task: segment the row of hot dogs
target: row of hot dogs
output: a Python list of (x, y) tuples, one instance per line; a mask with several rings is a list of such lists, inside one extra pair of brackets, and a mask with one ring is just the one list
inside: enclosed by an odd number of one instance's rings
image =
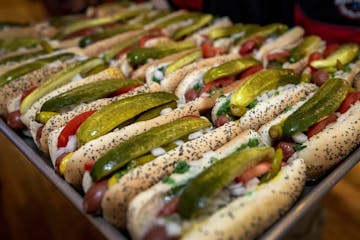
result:
[(289, 27), (279, 23), (262, 26), (254, 24), (234, 24), (227, 18), (216, 18), (212, 15), (185, 11), (167, 12), (154, 9), (150, 4), (131, 5), (111, 4), (89, 9), (86, 15), (69, 16), (27, 26), (0, 24), (0, 113), (10, 127), (31, 137), (42, 152), (49, 155), (56, 171), (73, 187), (84, 190), (84, 211), (90, 214), (101, 214), (113, 225), (128, 230), (133, 239), (196, 239), (255, 238), (290, 208), (300, 194), (306, 180), (317, 179), (352, 152), (358, 145), (360, 138), (360, 73), (359, 45), (353, 43), (328, 44), (316, 35), (306, 36), (301, 26)]

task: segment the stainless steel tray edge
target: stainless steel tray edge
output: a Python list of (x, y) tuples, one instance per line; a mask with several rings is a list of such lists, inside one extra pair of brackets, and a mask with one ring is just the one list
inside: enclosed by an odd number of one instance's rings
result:
[[(315, 182), (308, 182), (305, 187), (300, 197), (289, 211), (263, 234), (259, 239), (263, 240), (268, 239), (281, 239), (307, 212), (310, 208), (320, 201), (323, 196), (353, 168), (360, 161), (360, 147), (359, 147), (331, 171), (321, 179)], [(25, 141), (25, 140), (12, 130), (0, 118), (0, 129), (32, 163), (42, 173), (67, 197), (82, 214), (88, 218), (93, 225), (108, 239), (126, 239), (122, 233), (117, 229), (100, 217), (92, 217), (82, 212), (82, 196), (68, 184), (58, 175), (54, 171), (52, 167), (45, 163), (47, 161), (41, 157), (35, 148), (30, 147)]]

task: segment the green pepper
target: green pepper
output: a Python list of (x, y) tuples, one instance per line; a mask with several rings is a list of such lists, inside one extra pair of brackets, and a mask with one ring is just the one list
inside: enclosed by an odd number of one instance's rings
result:
[(202, 56), (202, 51), (196, 49), (196, 50), (177, 60), (176, 60), (172, 63), (166, 67), (165, 74), (169, 74), (173, 72), (178, 69), (182, 68), (182, 67), (191, 63), (201, 58)]
[(96, 161), (90, 173), (93, 180), (97, 181), (116, 171), (131, 161), (147, 153), (155, 148), (172, 142), (197, 130), (211, 126), (211, 123), (207, 120), (198, 117), (192, 118), (182, 118), (160, 126), (152, 128), (148, 131), (133, 137), (112, 149)]
[(310, 65), (315, 68), (317, 69), (336, 68), (334, 67), (340, 68), (351, 62), (358, 56), (359, 52), (359, 45), (354, 43), (346, 43), (342, 45), (331, 54), (325, 59), (318, 60), (312, 61)]
[(210, 14), (203, 14), (205, 15), (201, 15), (196, 19), (195, 19), (194, 23), (188, 26), (183, 27), (177, 30), (173, 33), (171, 37), (175, 40), (179, 40), (191, 34), (197, 30), (205, 26), (210, 23), (213, 19), (213, 16)]
[(252, 75), (246, 80), (244, 84), (239, 87), (232, 95), (230, 101), (230, 107), (232, 115), (240, 117), (247, 111), (247, 106), (256, 99), (256, 97), (265, 92), (276, 88), (283, 85), (290, 84), (295, 84), (299, 83), (300, 79), (298, 75), (291, 70), (281, 69), (269, 69), (262, 71), (258, 72)]
[(345, 98), (348, 92), (349, 87), (344, 80), (336, 78), (332, 78), (325, 82), (311, 98), (292, 114), (285, 119), (284, 121), (277, 125), (272, 126), (269, 130), (269, 134), (272, 139), (292, 138), (291, 136), (298, 132), (304, 132), (311, 126), (321, 119), (327, 116), (336, 111), (342, 102)]
[(252, 58), (241, 58), (226, 62), (218, 66), (212, 68), (207, 71), (204, 75), (203, 80), (204, 84), (208, 83), (215, 80), (223, 77), (232, 76), (237, 74), (241, 72), (250, 67), (262, 64), (259, 61)]
[(0, 49), (4, 49), (8, 51), (14, 51), (20, 48), (32, 48), (40, 44), (43, 40), (39, 38), (27, 37), (18, 37), (20, 38), (2, 39), (1, 38), (0, 45)]
[(141, 82), (136, 80), (118, 79), (109, 79), (90, 83), (74, 88), (66, 92), (60, 94), (50, 99), (43, 104), (40, 111), (48, 111), (57, 112), (66, 107), (88, 102), (98, 99), (106, 97), (110, 94), (116, 91), (125, 87), (137, 85), (141, 84)]
[(74, 57), (74, 53), (62, 53), (60, 54), (55, 55), (48, 57), (39, 59), (39, 60), (26, 64), (20, 66), (7, 72), (0, 76), (0, 87), (10, 82), (15, 79), (20, 77), (31, 72), (41, 68), (45, 66), (45, 65), (58, 60), (63, 61)]
[(161, 47), (141, 48), (137, 48), (132, 50), (127, 53), (127, 57), (128, 61), (131, 66), (136, 66), (141, 65), (146, 63), (148, 59), (158, 59), (184, 50), (189, 49), (194, 47), (194, 42), (185, 41), (183, 42), (179, 42), (175, 44), (169, 44)]
[(156, 107), (145, 112), (140, 115), (136, 120), (136, 122), (149, 120), (154, 118), (158, 116), (160, 116), (161, 111), (164, 109), (169, 108), (174, 109), (178, 106), (177, 105), (176, 101), (172, 101), (172, 102), (167, 103), (163, 105)]
[(263, 183), (270, 181), (272, 179), (280, 172), (283, 158), (283, 152), (281, 148), (278, 148), (275, 152), (275, 154), (272, 161), (272, 166), (271, 171), (267, 173), (263, 176), (262, 176), (260, 180), (262, 184)]
[(104, 107), (92, 115), (81, 125), (77, 131), (77, 135), (78, 143), (82, 145), (89, 141), (105, 134), (113, 129), (122, 123), (128, 120), (133, 118), (141, 113), (150, 109), (169, 102), (178, 100), (176, 96), (170, 93), (162, 92), (158, 92), (156, 93), (148, 93), (142, 94), (127, 98), (116, 101)]
[(61, 71), (54, 75), (43, 84), (36, 89), (23, 99), (20, 106), (20, 111), (23, 115), (36, 101), (50, 92), (70, 82), (74, 76), (90, 70), (102, 64), (103, 64), (103, 60), (98, 58), (92, 58), (81, 62), (80, 62), (69, 68)]
[(134, 30), (141, 28), (141, 26), (139, 25), (122, 25), (118, 26), (106, 29), (103, 31), (102, 32), (89, 35), (86, 36), (82, 38), (79, 42), (79, 46), (82, 48), (84, 48), (100, 40), (114, 36), (114, 35), (129, 31)]
[(134, 17), (147, 11), (147, 9), (135, 9), (133, 10), (127, 10), (110, 16), (106, 16), (101, 18), (86, 19), (81, 21), (76, 22), (61, 29), (58, 35), (57, 34), (57, 38), (61, 40), (65, 38), (71, 34), (78, 31), (82, 29), (100, 26), (103, 25), (128, 19)]
[(248, 169), (263, 161), (271, 161), (274, 155), (274, 149), (270, 147), (256, 147), (237, 151), (229, 156), (221, 160), (216, 162), (211, 166), (206, 169), (200, 174), (192, 180), (190, 182), (185, 188), (180, 196), (177, 208), (179, 214), (182, 218), (189, 219), (198, 216), (204, 208), (206, 208), (210, 199), (222, 190), (226, 186), (233, 181), (236, 177), (240, 175)]
[(253, 24), (238, 24), (236, 25), (232, 25), (232, 26), (216, 28), (211, 30), (208, 37), (213, 40), (221, 38), (230, 37), (236, 34), (241, 34), (247, 31), (251, 28), (260, 26)]
[(299, 60), (304, 58), (304, 57), (309, 55), (317, 50), (321, 47), (322, 43), (322, 41), (320, 37), (315, 35), (311, 35), (304, 38), (302, 42), (290, 51), (290, 56), (289, 61), (292, 63), (298, 62)]

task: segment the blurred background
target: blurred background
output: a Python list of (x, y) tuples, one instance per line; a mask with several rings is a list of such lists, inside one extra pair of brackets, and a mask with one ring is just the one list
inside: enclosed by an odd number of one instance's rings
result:
[[(78, 221), (80, 215), (72, 205), (56, 190), (54, 186), (29, 163), (23, 164), (27, 161), (4, 136), (0, 133), (0, 233), (0, 239), (65, 239), (101, 239), (100, 235), (87, 227), (89, 223)], [(360, 224), (360, 165), (358, 164), (352, 171), (327, 194), (321, 203), (322, 208), (317, 208), (308, 219), (309, 224), (297, 228), (304, 228), (300, 231), (309, 233), (308, 238), (309, 240), (312, 232), (319, 232), (323, 228), (321, 235), (323, 239), (360, 239), (358, 232)], [(97, 0), (79, 1), (65, 0), (61, 1), (43, 0), (0, 0), (0, 21), (13, 21), (18, 22), (39, 21), (55, 14), (61, 14), (67, 12), (80, 12), (84, 10), (87, 4), (96, 4)], [(5, 149), (6, 145), (11, 147)]]

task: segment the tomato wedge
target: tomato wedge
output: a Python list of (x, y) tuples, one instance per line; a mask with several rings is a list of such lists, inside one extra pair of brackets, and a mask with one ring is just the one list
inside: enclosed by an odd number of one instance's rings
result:
[(20, 103), (30, 94), (38, 87), (33, 87), (24, 91), (21, 97)]
[(345, 99), (340, 106), (338, 110), (340, 113), (344, 113), (355, 103), (360, 100), (360, 92), (358, 91), (356, 92), (352, 92), (348, 93)]
[(58, 138), (57, 146), (58, 148), (62, 147), (66, 147), (67, 144), (69, 139), (69, 136), (75, 135), (77, 130), (84, 121), (90, 116), (97, 111), (95, 110), (91, 110), (93, 111), (88, 111), (80, 114), (68, 122), (61, 132)]
[(245, 171), (242, 175), (235, 178), (235, 180), (238, 184), (240, 182), (245, 183), (252, 179), (252, 178), (261, 176), (266, 173), (270, 171), (271, 171), (272, 165), (270, 162), (263, 162)]
[(86, 162), (85, 162), (84, 166), (84, 170), (87, 171), (91, 171), (92, 168), (95, 163), (95, 161), (94, 160), (90, 160)]
[(200, 96), (203, 93), (207, 93), (219, 87), (224, 87), (229, 85), (235, 81), (235, 77), (233, 76), (229, 76), (227, 77), (223, 77), (216, 80), (210, 82), (206, 84), (205, 85), (201, 90), (200, 92)]
[(120, 89), (110, 94), (109, 97), (113, 97), (118, 96), (122, 94), (126, 93), (138, 87), (139, 86), (141, 85), (135, 85), (133, 86), (128, 86)]
[(88, 35), (96, 33), (98, 31), (96, 27), (94, 28), (88, 28), (82, 29), (70, 34), (64, 38), (66, 39), (65, 40), (77, 37), (87, 36)]
[(118, 60), (119, 59), (126, 53), (132, 49), (133, 47), (134, 46), (130, 46), (126, 47), (117, 53), (116, 57), (114, 58)]
[(333, 113), (326, 118), (316, 123), (308, 129), (307, 133), (306, 134), (308, 138), (310, 138), (320, 132), (324, 129), (325, 129), (327, 125), (331, 123), (336, 121), (338, 117), (337, 116), (335, 113)]
[(282, 52), (278, 52), (272, 53), (267, 56), (267, 60), (270, 61), (279, 61), (281, 59), (286, 59), (288, 58), (290, 54), (289, 51), (280, 51)]
[(215, 56), (224, 54), (226, 52), (223, 49), (214, 47), (210, 41), (204, 41), (201, 45), (201, 47), (203, 55), (204, 58), (208, 58), (213, 57)]
[(162, 32), (158, 31), (159, 32), (152, 33), (142, 37), (139, 42), (139, 47), (145, 47), (146, 42), (152, 39), (160, 37), (165, 36)]
[(263, 69), (263, 66), (261, 65), (255, 65), (257, 66), (253, 66), (244, 71), (240, 76), (240, 79), (247, 77)]
[(257, 36), (248, 40), (241, 45), (239, 50), (239, 54), (242, 55), (246, 55), (250, 53), (255, 49), (259, 47), (265, 40), (265, 38), (261, 36)]
[(159, 211), (158, 216), (167, 216), (171, 215), (177, 211), (177, 206), (179, 201), (179, 197), (175, 197), (169, 202)]

